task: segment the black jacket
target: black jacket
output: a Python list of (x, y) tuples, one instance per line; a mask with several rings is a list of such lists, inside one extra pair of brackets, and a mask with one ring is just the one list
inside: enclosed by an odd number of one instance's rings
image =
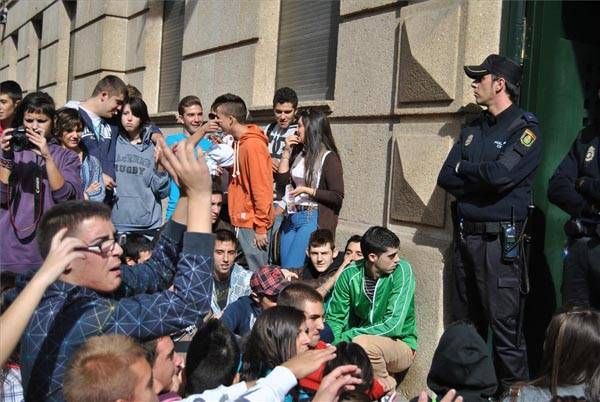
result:
[(427, 379), (427, 386), (438, 395), (438, 401), (451, 389), (455, 389), (465, 402), (479, 402), (488, 401), (489, 397), (493, 396), (497, 388), (497, 381), (494, 367), (488, 347), (472, 325), (464, 323), (458, 323), (448, 327), (442, 336), (433, 357), (431, 367)]
[(457, 142), (451, 150), (438, 176), (438, 185), (456, 197), (457, 201), (458, 217), (465, 220), (480, 222), (493, 222), (510, 220), (513, 211), (516, 220), (524, 220), (527, 216), (527, 209), (531, 196), (531, 187), (535, 172), (541, 160), (542, 149), (537, 120), (533, 114), (523, 111), (514, 105), (510, 107), (495, 117), (486, 111), (482, 112), (481, 116), (463, 128)]
[(549, 182), (548, 195), (549, 201), (556, 205), (569, 214), (573, 218), (581, 218), (587, 222), (600, 223), (600, 215), (592, 212), (592, 205), (600, 206), (600, 126), (588, 126), (582, 130), (572, 145), (569, 151), (555, 171)]

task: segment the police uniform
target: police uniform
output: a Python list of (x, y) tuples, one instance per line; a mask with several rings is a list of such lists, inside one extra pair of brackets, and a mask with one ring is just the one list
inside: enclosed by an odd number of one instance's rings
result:
[[(438, 185), (456, 197), (455, 212), (455, 236), (453, 268), (454, 284), (452, 299), (452, 309), (456, 319), (467, 319), (473, 322), (484, 339), (487, 339), (488, 324), (491, 329), (495, 363), (497, 376), (504, 385), (528, 378), (527, 356), (520, 318), (526, 292), (522, 237), (531, 197), (531, 187), (535, 171), (541, 159), (541, 142), (539, 138), (538, 123), (534, 115), (512, 105), (496, 116), (486, 111), (462, 129), (458, 140), (451, 150), (439, 174)], [(510, 250), (517, 255), (512, 258), (503, 254), (504, 237), (502, 232), (513, 223), (516, 228), (515, 238), (516, 242)]]
[(600, 160), (599, 156), (600, 142), (600, 128), (597, 124), (583, 129), (549, 181), (548, 197), (551, 202), (559, 207), (569, 214), (571, 218), (565, 225), (565, 231), (568, 237), (567, 251), (563, 267), (563, 282), (562, 289), (563, 303), (588, 307), (600, 308)]

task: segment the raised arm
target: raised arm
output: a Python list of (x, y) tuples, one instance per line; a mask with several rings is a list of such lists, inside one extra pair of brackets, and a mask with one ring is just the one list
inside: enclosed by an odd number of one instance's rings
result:
[[(211, 192), (211, 178), (202, 152), (198, 150), (198, 160), (194, 155), (194, 147), (200, 137), (196, 134), (183, 143), (174, 154), (171, 150), (164, 150), (165, 166), (178, 181), (183, 193), (187, 195), (187, 231), (184, 235), (182, 249), (179, 255), (177, 268), (173, 283), (173, 290), (166, 290), (153, 294), (143, 294), (113, 302), (111, 307), (106, 313), (105, 330), (109, 332), (123, 333), (142, 339), (146, 339), (164, 335), (197, 323), (210, 308), (210, 298), (212, 291), (212, 261), (214, 242), (214, 237), (211, 233), (210, 202)], [(179, 205), (174, 214), (174, 219), (179, 219), (183, 211)]]
[(49, 253), (43, 264), (14, 301), (0, 318), (0, 366), (4, 364), (18, 343), (32, 315), (46, 290), (63, 272), (70, 262), (77, 258), (84, 258), (83, 253), (74, 249), (85, 245), (81, 240), (65, 236), (67, 229), (59, 230), (52, 240)]

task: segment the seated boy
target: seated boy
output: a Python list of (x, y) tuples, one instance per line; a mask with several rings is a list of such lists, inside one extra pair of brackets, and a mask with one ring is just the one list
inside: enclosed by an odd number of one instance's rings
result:
[(374, 226), (367, 230), (361, 241), (361, 247), (364, 259), (355, 262), (343, 271), (336, 282), (326, 315), (328, 324), (334, 333), (334, 343), (345, 341), (355, 342), (364, 348), (372, 363), (375, 377), (380, 379), (386, 391), (392, 391), (397, 385), (393, 374), (405, 371), (412, 364), (417, 346), (416, 321), (414, 302), (415, 280), (410, 264), (398, 256), (400, 242), (398, 237), (386, 228)]
[(213, 258), (214, 271), (213, 269), (213, 287), (211, 301), (211, 307), (214, 317), (219, 318), (227, 306), (237, 301), (240, 297), (249, 295), (251, 292), (250, 283), (252, 272), (243, 268), (235, 262), (238, 246), (238, 242), (234, 232), (227, 230), (218, 230), (214, 233), (216, 237)]
[(148, 260), (152, 255), (153, 244), (148, 238), (143, 235), (134, 233), (131, 233), (126, 235), (126, 241), (123, 249), (122, 262), (130, 266), (142, 263)]
[(263, 310), (276, 306), (279, 293), (290, 283), (285, 277), (280, 268), (272, 266), (264, 266), (251, 275), (250, 286), (252, 291), (251, 295), (241, 297), (235, 302), (227, 306), (220, 319), (230, 331), (236, 335), (242, 337), (248, 334), (251, 330), (257, 318)]
[(327, 229), (318, 229), (311, 234), (309, 241), (309, 245), (306, 253), (308, 257), (304, 267), (296, 269), (284, 269), (284, 273), (290, 272), (297, 275), (298, 279), (314, 288), (328, 301), (328, 296), (333, 288), (336, 280), (344, 269), (351, 261), (336, 250), (333, 233)]
[(350, 237), (347, 242), (345, 249), (345, 255), (350, 261), (354, 261), (359, 260), (363, 258), (363, 256), (360, 244), (362, 237), (355, 234)]

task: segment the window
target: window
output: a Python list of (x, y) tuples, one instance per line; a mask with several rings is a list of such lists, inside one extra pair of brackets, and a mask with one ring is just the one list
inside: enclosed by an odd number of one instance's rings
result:
[(36, 59), (34, 59), (32, 54), (29, 55), (31, 60), (36, 60), (36, 76), (35, 89), (39, 91), (40, 85), (40, 71), (42, 46), (42, 39), (43, 17), (43, 13), (39, 13), (39, 14), (35, 16), (32, 20), (33, 29), (36, 36), (37, 42), (37, 54)]
[(297, 93), (300, 100), (320, 100), (333, 99), (335, 78), (335, 71), (340, 1), (302, 0), (282, 0), (281, 5), (276, 82), (276, 88), (287, 86), (293, 88)]
[(77, 1), (71, 1), (63, 0), (63, 4), (64, 6), (70, 21), (69, 51), (68, 60), (68, 75), (67, 96), (67, 100), (71, 100), (72, 96), (74, 76), (74, 62), (75, 40), (75, 35), (74, 31), (76, 26), (76, 21)]
[(164, 1), (162, 41), (161, 50), (159, 96), (158, 108), (159, 112), (170, 111), (176, 110), (179, 100), (180, 82), (182, 59), (185, 4), (185, 0), (178, 0), (174, 1)]

